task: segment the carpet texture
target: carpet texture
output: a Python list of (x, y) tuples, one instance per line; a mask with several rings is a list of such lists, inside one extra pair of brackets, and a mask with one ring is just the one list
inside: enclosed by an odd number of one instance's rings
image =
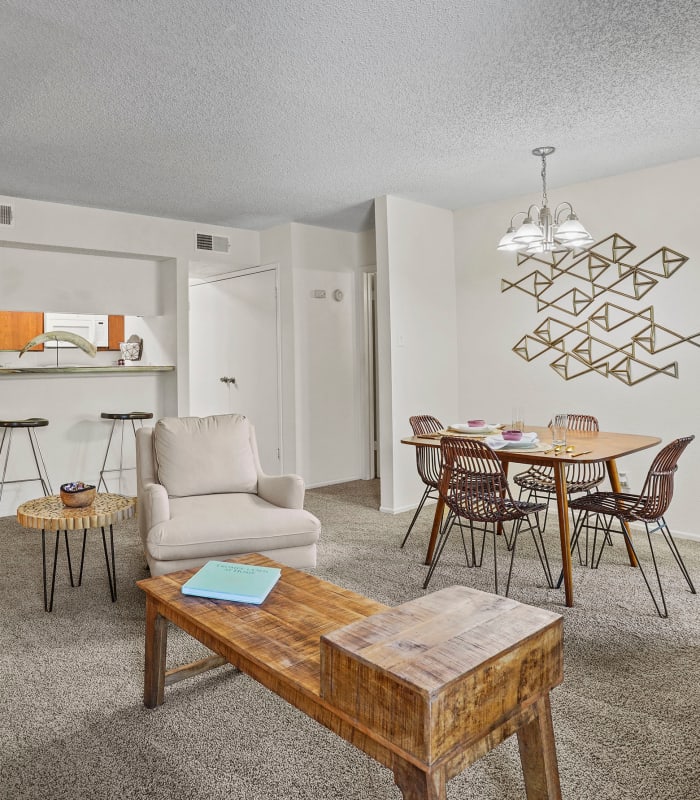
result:
[[(248, 678), (227, 666), (167, 688), (165, 705), (151, 712), (142, 706), (144, 598), (133, 582), (146, 576), (134, 520), (115, 528), (119, 601), (110, 603), (99, 531), (89, 533), (83, 587), (70, 589), (62, 547), (53, 614), (42, 607), (40, 533), (23, 529), (11, 517), (0, 519), (0, 713), (0, 798), (52, 800), (146, 798), (154, 800), (278, 800), (282, 798), (336, 798), (346, 800), (399, 800), (391, 773)], [(574, 565), (575, 608), (565, 609), (562, 591), (548, 589), (531, 543), (523, 536), (516, 559), (510, 596), (565, 615), (565, 682), (552, 693), (554, 726), (564, 799), (573, 800), (698, 800), (700, 793), (700, 597), (691, 594), (661, 540), (657, 549), (671, 618), (659, 619), (638, 570), (629, 567), (620, 536), (606, 550), (599, 571)], [(404, 550), (398, 548), (412, 514), (389, 516), (378, 513), (378, 482), (360, 481), (307, 492), (307, 507), (324, 523), (316, 575), (393, 606), (423, 593), (424, 558), (432, 511), (426, 508)], [(525, 797), (515, 736), (447, 784), (450, 800), (513, 800)], [(493, 564), (489, 543), (482, 569), (468, 569), (456, 530), (434, 575), (430, 591), (459, 582), (492, 592)], [(207, 651), (181, 631), (169, 629), (169, 666), (203, 657)], [(678, 540), (693, 580), (700, 585), (700, 543)], [(547, 531), (548, 552), (558, 570), (556, 530)], [(78, 533), (74, 533), (72, 551), (78, 552)]]

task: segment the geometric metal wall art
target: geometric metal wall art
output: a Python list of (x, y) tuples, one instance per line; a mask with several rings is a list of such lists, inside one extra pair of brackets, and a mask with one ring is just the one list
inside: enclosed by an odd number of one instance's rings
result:
[(653, 306), (646, 305), (645, 298), (662, 280), (671, 279), (689, 258), (665, 246), (635, 264), (630, 262), (630, 255), (637, 246), (616, 233), (578, 253), (562, 251), (532, 255), (518, 254), (516, 263), (530, 268), (530, 272), (518, 281), (501, 280), (501, 292), (517, 290), (533, 298), (538, 312), (548, 311), (549, 315), (530, 333), (522, 337), (511, 349), (528, 362), (543, 356), (553, 357), (549, 364), (563, 379), (570, 380), (589, 373), (615, 378), (630, 386), (652, 377), (663, 375), (678, 378), (678, 361), (670, 360), (667, 351), (684, 344), (700, 347), (700, 332), (687, 335), (661, 324), (656, 320)]

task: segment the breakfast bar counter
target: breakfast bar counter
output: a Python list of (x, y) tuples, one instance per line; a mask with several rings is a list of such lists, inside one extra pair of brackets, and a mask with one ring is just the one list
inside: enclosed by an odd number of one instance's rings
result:
[(122, 366), (113, 365), (88, 366), (28, 367), (0, 367), (0, 377), (17, 375), (36, 374), (46, 377), (53, 375), (83, 375), (106, 374), (114, 375), (119, 374), (138, 374), (175, 371), (175, 367), (171, 365), (154, 365)]

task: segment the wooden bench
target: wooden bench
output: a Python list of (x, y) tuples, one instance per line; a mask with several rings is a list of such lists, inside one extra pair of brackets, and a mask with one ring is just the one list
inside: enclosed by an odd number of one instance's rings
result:
[[(462, 586), (454, 586), (392, 608), (255, 554), (231, 560), (244, 563), (282, 567), (282, 578), (261, 607), (181, 595), (180, 586), (197, 570), (188, 570), (139, 581), (138, 586), (147, 594), (144, 704), (151, 709), (163, 702), (166, 685), (228, 662), (244, 672), (393, 771), (405, 800), (446, 800), (446, 782), (512, 734), (517, 734), (528, 800), (555, 800), (561, 797), (548, 692), (563, 680), (562, 616)], [(219, 655), (166, 671), (167, 619), (181, 628)]]

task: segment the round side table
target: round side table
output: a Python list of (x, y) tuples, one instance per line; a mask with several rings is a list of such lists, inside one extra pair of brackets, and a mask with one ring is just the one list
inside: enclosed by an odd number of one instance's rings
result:
[[(43, 589), (45, 611), (52, 612), (55, 586), (57, 555), (61, 530), (64, 534), (71, 587), (75, 586), (72, 569), (68, 539), (68, 530), (83, 530), (82, 548), (79, 574), (77, 586), (81, 586), (87, 531), (92, 528), (100, 528), (101, 532), (111, 598), (113, 603), (117, 599), (113, 525), (123, 520), (133, 517), (135, 512), (136, 498), (106, 493), (98, 493), (90, 506), (79, 508), (69, 508), (63, 505), (60, 496), (52, 495), (28, 501), (19, 506), (17, 510), (17, 520), (23, 527), (41, 530), (42, 539)], [(46, 531), (56, 533), (52, 571), (50, 596), (47, 592)], [(109, 526), (110, 547), (108, 552), (105, 530)]]

